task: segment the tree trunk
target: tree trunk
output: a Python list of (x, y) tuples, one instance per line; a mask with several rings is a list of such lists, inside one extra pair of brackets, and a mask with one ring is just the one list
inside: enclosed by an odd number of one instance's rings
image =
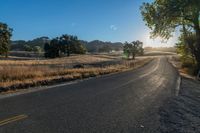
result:
[(8, 58), (8, 52), (6, 52), (5, 55), (6, 58)]
[(194, 27), (196, 34), (196, 44), (195, 57), (197, 61), (197, 66), (199, 71), (200, 69), (200, 29), (199, 20), (199, 16), (197, 16), (194, 22)]
[(132, 59), (135, 60), (135, 53), (132, 53)]
[(70, 52), (68, 50), (67, 52), (67, 56), (69, 57), (70, 56)]
[(67, 48), (67, 55), (69, 58), (70, 54), (70, 45), (68, 43)]

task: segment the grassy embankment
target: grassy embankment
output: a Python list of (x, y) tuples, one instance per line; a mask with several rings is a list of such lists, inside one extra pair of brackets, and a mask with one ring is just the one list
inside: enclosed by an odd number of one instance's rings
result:
[[(121, 57), (112, 56), (104, 55), (82, 55), (80, 56), (74, 56), (67, 58), (63, 58), (44, 60), (17, 60), (19, 61), (13, 60), (0, 60), (0, 92), (3, 92), (11, 90), (20, 89), (43, 85), (48, 85), (60, 82), (69, 81), (86, 78), (112, 73), (123, 71), (130, 69), (135, 68), (142, 66), (147, 63), (150, 62), (151, 58), (142, 59), (138, 59), (134, 61), (122, 60)], [(74, 65), (79, 64), (98, 64), (105, 63), (106, 61), (106, 65), (102, 66), (95, 65), (95, 66), (91, 65), (87, 65), (83, 68), (73, 68)], [(116, 60), (120, 62), (112, 65), (108, 63)]]
[(185, 59), (183, 62), (183, 59), (178, 55), (174, 56), (176, 55), (173, 56), (169, 59), (172, 64), (178, 69), (180, 74), (185, 77), (189, 77), (193, 78), (191, 77), (195, 78), (197, 71), (195, 70), (197, 70), (195, 62), (193, 59)]

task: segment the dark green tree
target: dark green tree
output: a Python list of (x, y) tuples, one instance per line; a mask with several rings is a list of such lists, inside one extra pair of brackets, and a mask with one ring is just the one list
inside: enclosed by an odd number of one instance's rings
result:
[(44, 49), (45, 53), (44, 54), (45, 58), (49, 58), (50, 56), (51, 49), (50, 44), (51, 43), (46, 42), (44, 46)]
[(56, 38), (50, 41), (50, 46), (51, 48), (49, 52), (50, 52), (49, 55), (50, 53), (50, 58), (53, 58), (60, 57), (61, 53), (61, 49), (60, 40), (59, 42), (58, 38)]
[(84, 45), (79, 42), (81, 41), (79, 41), (77, 36), (68, 35), (64, 34), (66, 35), (62, 35), (60, 38), (60, 40), (62, 52), (67, 53), (67, 56), (70, 56), (70, 54), (84, 54), (86, 53), (86, 49)]
[(67, 35), (63, 35), (60, 37), (58, 37), (50, 41), (50, 43), (45, 43), (44, 47), (45, 55), (46, 58), (52, 58), (61, 57), (62, 54), (67, 54), (67, 56), (70, 56), (72, 54), (84, 54), (86, 53), (86, 49), (84, 45), (80, 43), (80, 42), (76, 36)]
[(33, 48), (33, 52), (37, 53), (41, 53), (42, 51), (41, 47), (37, 46), (34, 46)]
[(154, 2), (150, 3), (144, 3), (141, 7), (141, 12), (143, 17), (146, 24), (152, 31), (151, 33), (152, 37), (156, 37), (160, 36), (164, 39), (169, 39), (172, 35), (176, 28), (180, 28), (181, 27), (184, 33), (186, 29), (192, 29), (192, 30), (195, 34), (195, 40), (194, 44), (190, 45), (188, 45), (190, 49), (194, 49), (192, 51), (197, 61), (198, 67), (200, 70), (200, 1), (198, 0), (155, 0)]
[(60, 41), (59, 42), (58, 38), (54, 38), (56, 39), (53, 39), (49, 42), (51, 43), (45, 43), (44, 48), (44, 52), (45, 50), (44, 56), (47, 58), (53, 58), (60, 57), (61, 50), (59, 49), (61, 48)]
[(33, 51), (33, 48), (32, 47), (28, 45), (24, 45), (23, 47), (25, 51), (29, 51), (29, 52)]
[(132, 44), (132, 54), (134, 60), (135, 58), (135, 56), (138, 55), (143, 55), (143, 42), (141, 42), (137, 40), (138, 41), (134, 41), (130, 44)]
[(124, 53), (127, 58), (130, 58), (132, 46), (130, 43), (126, 42), (125, 41), (123, 48)]
[(70, 52), (72, 41), (72, 36), (65, 34), (66, 35), (62, 35), (60, 38), (60, 42), (62, 50), (62, 51), (65, 55), (67, 52), (67, 56), (70, 56), (71, 50)]
[(143, 47), (143, 43), (139, 41), (134, 41), (130, 43), (126, 42), (125, 41), (124, 48), (124, 53), (129, 59), (131, 55), (132, 59), (135, 59), (135, 56), (138, 55), (143, 55), (143, 50), (144, 52)]
[(12, 29), (8, 27), (8, 25), (4, 23), (1, 23), (0, 21), (0, 53), (1, 55), (5, 55), (5, 57), (8, 57), (8, 54), (10, 41), (12, 34)]
[(85, 54), (87, 51), (86, 47), (78, 40), (76, 41), (71, 45), (71, 49), (72, 53), (77, 54)]

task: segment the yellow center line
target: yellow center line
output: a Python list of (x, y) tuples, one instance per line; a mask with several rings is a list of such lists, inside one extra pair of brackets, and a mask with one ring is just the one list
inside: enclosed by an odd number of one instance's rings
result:
[(16, 116), (2, 120), (1, 122), (0, 120), (0, 126), (1, 126), (14, 122), (24, 119), (28, 117), (27, 115), (19, 115), (17, 116)]

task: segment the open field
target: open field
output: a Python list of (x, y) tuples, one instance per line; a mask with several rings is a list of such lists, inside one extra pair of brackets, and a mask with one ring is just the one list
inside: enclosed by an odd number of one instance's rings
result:
[[(122, 131), (127, 133), (131, 132), (144, 133), (142, 132), (151, 133), (159, 133), (163, 126), (172, 127), (167, 120), (169, 113), (162, 109), (166, 109), (163, 106), (173, 97), (177, 83), (178, 74), (175, 68), (168, 62), (166, 57), (158, 57), (144, 66), (134, 71), (128, 71), (83, 81), (84, 82), (77, 82), (74, 84), (68, 84), (56, 85), (47, 89), (49, 87), (43, 87), (42, 91), (35, 91), (38, 87), (34, 89), (21, 94), (7, 94), (8, 92), (4, 93), (0, 99), (1, 111), (0, 117), (2, 121), (8, 118), (12, 118), (18, 114), (27, 116), (27, 118), (18, 122), (3, 126), (0, 128), (0, 132), (10, 132), (15, 131), (20, 133), (24, 131), (24, 127), (26, 127), (25, 131), (38, 133), (49, 132), (83, 132), (87, 133), (94, 132), (107, 132), (113, 133)], [(139, 59), (135, 61), (143, 61)]]
[(110, 55), (105, 55), (101, 54), (103, 55), (75, 55), (68, 57), (52, 59), (43, 59), (31, 58), (23, 57), (25, 58), (15, 57), (11, 56), (11, 57), (5, 60), (5, 58), (4, 57), (0, 58), (0, 65), (33, 65), (68, 65), (68, 66), (79, 63), (95, 63), (103, 61), (109, 61), (114, 59), (118, 59), (122, 58), (120, 56)]
[(165, 56), (170, 55), (176, 55), (176, 53), (174, 52), (170, 52), (156, 51), (145, 51), (144, 57), (145, 56), (154, 56), (167, 55)]
[[(1, 91), (5, 91), (9, 90), (26, 88), (41, 85), (46, 85), (66, 81), (72, 81), (72, 80), (85, 78), (117, 72), (126, 70), (132, 68), (136, 68), (145, 64), (149, 62), (152, 58), (143, 58), (134, 60), (122, 60), (121, 56), (111, 55), (74, 55), (74, 56), (62, 58), (53, 59), (45, 60), (32, 60), (34, 59), (26, 60), (0, 60), (0, 85)], [(73, 68), (77, 65), (84, 66), (81, 68)]]

